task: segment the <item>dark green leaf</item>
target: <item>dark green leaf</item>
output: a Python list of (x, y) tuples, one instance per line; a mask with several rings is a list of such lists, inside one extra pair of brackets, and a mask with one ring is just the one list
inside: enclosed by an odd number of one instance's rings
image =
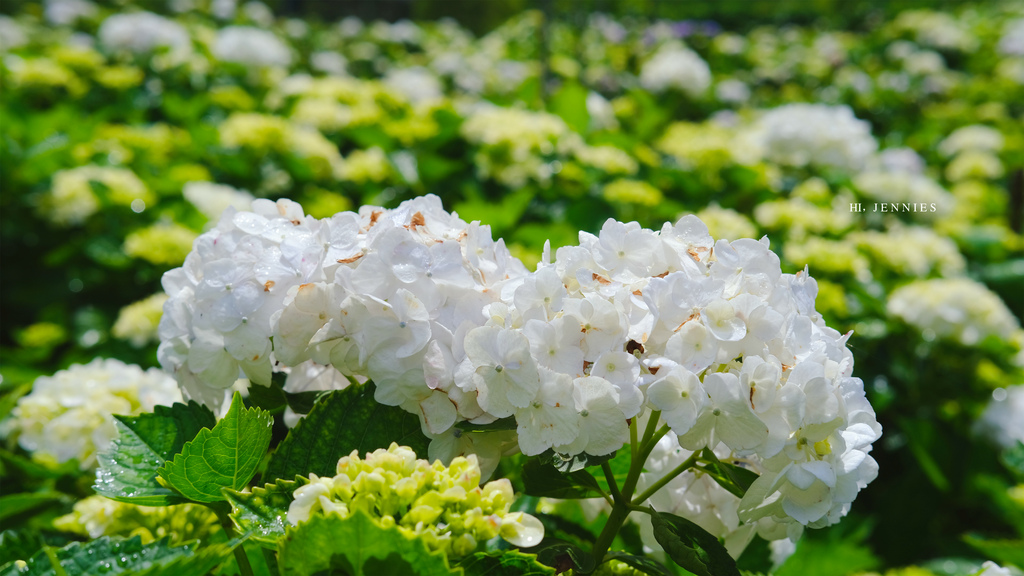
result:
[(0, 535), (0, 567), (14, 560), (25, 560), (32, 557), (44, 544), (43, 540), (35, 533), (25, 530), (4, 530)]
[(352, 576), (374, 576), (382, 574), (415, 574), (419, 576), (447, 576), (458, 573), (449, 569), (444, 552), (429, 551), (423, 540), (405, 535), (396, 527), (382, 528), (363, 512), (359, 511), (345, 519), (333, 514), (325, 516), (318, 513), (296, 527), (288, 527), (278, 546), (278, 564), (282, 576), (306, 576), (323, 570), (338, 569)]
[(531, 496), (537, 496), (568, 499), (588, 498), (600, 496), (597, 480), (585, 469), (569, 473), (562, 473), (549, 463), (545, 463), (539, 458), (530, 458), (524, 467), (522, 475), (525, 493)]
[(1003, 451), (1000, 456), (1001, 461), (1014, 475), (1018, 481), (1024, 482), (1024, 442), (1018, 441), (1015, 445)]
[(287, 404), (287, 398), (284, 392), (276, 382), (272, 382), (269, 386), (253, 385), (249, 387), (249, 394), (247, 400), (248, 405), (273, 413), (282, 412)]
[[(118, 541), (105, 537), (85, 543), (74, 542), (60, 549), (44, 548), (27, 561), (27, 567), (20, 571), (13, 565), (6, 566), (0, 576), (58, 576), (92, 576), (97, 574), (144, 573), (148, 576), (180, 574), (203, 574), (222, 560), (229, 548), (223, 546), (211, 547), (211, 551), (199, 556), (195, 554), (192, 546), (170, 547), (166, 539), (143, 545), (139, 536)], [(218, 556), (211, 566), (208, 555)], [(176, 571), (166, 571), (161, 569), (170, 566), (174, 567)], [(193, 566), (191, 562), (196, 562), (199, 566)], [(200, 572), (196, 567), (206, 569)]]
[(487, 424), (474, 424), (468, 421), (464, 421), (458, 422), (455, 426), (461, 430), (468, 432), (482, 432), (495, 431), (514, 430), (518, 427), (514, 415), (508, 417), (499, 419)]
[(869, 571), (878, 567), (879, 561), (866, 546), (856, 543), (856, 538), (850, 538), (843, 541), (824, 542), (803, 538), (797, 545), (797, 551), (775, 572), (776, 576), (804, 576), (810, 574), (817, 576), (842, 576)]
[(705, 465), (699, 467), (720, 485), (731, 493), (742, 499), (750, 485), (760, 476), (754, 472), (746, 468), (729, 463), (721, 462), (710, 449), (705, 448), (700, 456)]
[(541, 461), (550, 462), (559, 472), (574, 472), (587, 467), (598, 466), (615, 458), (616, 452), (601, 456), (594, 456), (583, 453), (570, 456), (564, 456), (550, 450), (540, 455)]
[(204, 429), (191, 441), (185, 444), (180, 453), (161, 467), (158, 473), (164, 480), (185, 497), (198, 502), (215, 502), (224, 500), (223, 488), (239, 490), (245, 487), (252, 478), (270, 443), (273, 420), (272, 415), (256, 408), (244, 409), (241, 395), (236, 391), (227, 414), (212, 429)]
[(572, 543), (555, 538), (545, 537), (541, 544), (532, 548), (521, 550), (524, 552), (536, 555), (537, 559), (544, 564), (552, 567), (560, 573), (570, 569), (577, 570), (584, 574), (588, 574), (593, 571), (596, 566), (596, 561), (590, 552)]
[(202, 429), (214, 427), (216, 420), (214, 415), (206, 408), (194, 402), (186, 404), (177, 403), (170, 407), (156, 405), (154, 412), (135, 416), (115, 416), (115, 426), (120, 432), (108, 451), (98, 455), (99, 466), (95, 487), (96, 492), (111, 499), (140, 505), (157, 506), (185, 502), (183, 498), (157, 481), (157, 471), (183, 449), (185, 444), (194, 438)]
[(653, 508), (651, 517), (655, 538), (673, 561), (698, 576), (740, 576), (736, 563), (718, 539), (696, 524), (686, 519), (672, 514), (655, 512)]
[(970, 534), (964, 537), (964, 541), (973, 548), (977, 550), (987, 558), (993, 560), (1001, 565), (1006, 565), (1011, 564), (1017, 566), (1024, 566), (1024, 540), (999, 540), (987, 539), (975, 534)]
[(275, 546), (278, 541), (285, 533), (287, 512), (292, 501), (295, 489), (306, 483), (304, 479), (287, 481), (278, 478), (275, 483), (253, 488), (248, 492), (226, 491), (225, 494), (233, 509), (231, 517), (242, 532), (251, 534), (251, 539), (265, 545)]
[(71, 500), (60, 492), (47, 491), (41, 492), (20, 493), (7, 495), (0, 497), (0, 520), (3, 520), (35, 508), (65, 499)]
[(607, 554), (606, 558), (620, 561), (637, 570), (645, 574), (652, 576), (675, 576), (669, 569), (660, 563), (652, 559), (642, 556), (638, 556), (622, 552), (614, 551)]
[(374, 386), (368, 383), (362, 386), (351, 386), (343, 390), (331, 392), (321, 397), (307, 416), (296, 425), (278, 447), (271, 458), (264, 478), (266, 483), (279, 478), (289, 479), (314, 473), (324, 476), (334, 476), (339, 459), (355, 450), (361, 454), (380, 448), (387, 448), (392, 442), (411, 447), (420, 457), (425, 457), (429, 440), (422, 434), (418, 417), (400, 408), (381, 404), (374, 399)]
[(586, 102), (589, 91), (577, 82), (571, 81), (566, 83), (550, 97), (550, 111), (559, 116), (576, 132), (583, 133), (587, 131), (590, 120)]
[(540, 563), (535, 555), (526, 554), (513, 550), (478, 552), (470, 555), (462, 559), (457, 566), (462, 568), (466, 576), (547, 576), (555, 574), (553, 569)]
[(32, 390), (32, 384), (23, 384), (0, 396), (0, 420), (6, 418), (14, 408), (20, 398)]

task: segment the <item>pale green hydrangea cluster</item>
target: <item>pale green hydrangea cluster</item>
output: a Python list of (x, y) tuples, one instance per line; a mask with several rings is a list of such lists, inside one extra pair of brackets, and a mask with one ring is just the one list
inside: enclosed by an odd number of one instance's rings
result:
[(158, 327), (163, 311), (163, 306), (169, 297), (164, 293), (158, 293), (128, 305), (121, 309), (112, 328), (112, 334), (117, 338), (129, 341), (133, 346), (140, 348), (152, 341), (156, 340)]
[(154, 197), (144, 182), (129, 169), (92, 165), (88, 165), (58, 172), (54, 176), (50, 190), (41, 200), (39, 205), (42, 215), (53, 223), (60, 225), (78, 225), (97, 212), (105, 202), (121, 206), (129, 206), (139, 211), (154, 202)]
[(540, 543), (544, 532), (543, 525), (534, 516), (509, 510), (513, 500), (513, 490), (509, 479), (500, 479), (480, 486), (481, 474), (476, 456), (456, 457), (447, 468), (439, 461), (418, 460), (412, 449), (392, 443), (387, 450), (379, 449), (361, 459), (357, 451), (339, 460), (334, 478), (310, 475), (309, 482), (296, 490), (286, 517), (293, 526), (305, 521), (314, 513), (333, 514), (346, 518), (360, 509), (386, 528), (396, 525), (402, 533), (422, 539), (430, 549), (443, 551), (450, 556), (464, 556), (474, 551), (480, 543), (498, 536), (517, 546), (528, 547)]
[(33, 384), (32, 392), (19, 399), (9, 418), (0, 425), (0, 434), (19, 443), (21, 447), (32, 454), (33, 459), (46, 465), (54, 465), (76, 459), (83, 471), (96, 466), (96, 453), (106, 449), (117, 433), (111, 414), (132, 415), (153, 411), (156, 405), (170, 405), (181, 400), (181, 394), (174, 379), (156, 369), (144, 370), (138, 366), (126, 364), (118, 360), (98, 358), (86, 365), (76, 364), (51, 376), (40, 377)]
[(174, 544), (195, 539), (205, 539), (219, 530), (219, 524), (215, 514), (207, 507), (197, 504), (184, 504), (171, 507), (165, 506), (141, 506), (115, 501), (102, 496), (95, 495), (76, 502), (71, 513), (54, 519), (54, 528), (94, 539), (104, 536), (118, 536), (127, 538), (139, 536), (144, 544), (168, 537)]

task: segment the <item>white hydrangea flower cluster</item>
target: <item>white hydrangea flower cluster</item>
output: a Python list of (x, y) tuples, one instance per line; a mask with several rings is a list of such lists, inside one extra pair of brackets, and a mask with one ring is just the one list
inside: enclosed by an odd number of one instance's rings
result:
[(230, 62), (255, 67), (288, 67), (292, 61), (292, 55), (289, 47), (280, 40), (276, 35), (269, 31), (247, 26), (228, 26), (218, 31), (217, 36), (212, 47), (212, 53), (219, 61)]
[[(628, 420), (641, 416), (646, 407), (659, 411), (685, 449), (696, 451), (707, 447), (759, 463), (766, 473), (747, 506), (753, 521), (766, 516), (813, 527), (833, 523), (846, 512), (857, 490), (873, 478), (873, 461), (866, 454), (881, 432), (859, 380), (851, 377), (853, 360), (842, 335), (826, 326), (813, 308), (818, 286), (805, 272), (786, 276), (766, 240), (714, 241), (698, 217), (690, 215), (656, 232), (609, 219), (598, 236), (580, 232), (580, 245), (560, 248), (553, 263), (547, 250), (538, 271), (530, 273), (479, 223), (468, 224), (443, 210), (439, 198), (428, 196), (405, 202), (395, 210), (367, 207), (319, 221), (304, 216), (294, 202), (256, 200), (252, 212), (227, 213), (217, 228), (201, 236), (184, 266), (164, 277), (170, 298), (162, 324), (161, 362), (178, 376), (188, 396), (218, 402), (241, 368), (255, 383), (267, 383), (275, 360), (300, 369), (314, 387), (348, 384), (326, 367), (375, 381), (377, 401), (420, 415), (424, 430), (432, 436), (431, 458), (480, 453), (489, 469), (501, 451), (510, 447), (532, 456), (552, 449), (561, 455), (606, 455), (622, 447), (629, 437)], [(483, 425), (514, 416), (517, 431), (470, 434), (452, 426), (461, 420)]]
[(156, 369), (143, 370), (139, 366), (126, 364), (118, 360), (97, 358), (85, 365), (75, 364), (50, 376), (40, 377), (34, 382), (32, 392), (20, 398), (10, 417), (0, 426), (3, 436), (16, 438), (21, 447), (32, 453), (34, 459), (47, 464), (55, 464), (77, 459), (83, 471), (96, 466), (96, 453), (106, 449), (116, 435), (116, 429), (111, 415), (134, 415), (152, 411), (156, 405), (168, 405), (181, 401), (181, 394), (174, 380)]
[(754, 123), (748, 136), (761, 150), (762, 157), (777, 163), (799, 167), (813, 165), (833, 167), (856, 171), (862, 168), (877, 150), (877, 143), (872, 135), (869, 123), (856, 118), (849, 107), (798, 103), (785, 105), (767, 111)]
[(943, 338), (952, 338), (967, 346), (971, 346), (990, 336), (995, 336), (1008, 341), (1020, 327), (1016, 319), (1000, 298), (984, 285), (968, 278), (951, 278), (916, 281), (899, 288), (890, 295), (886, 310), (890, 315), (899, 318), (923, 333), (926, 339)]
[(711, 71), (706, 62), (697, 54), (684, 46), (676, 44), (669, 44), (664, 46), (649, 60), (643, 64), (639, 78), (640, 85), (651, 92), (660, 93), (670, 89), (675, 89), (696, 99), (706, 92), (711, 83)]
[(185, 55), (191, 52), (191, 39), (186, 29), (177, 22), (150, 12), (136, 12), (112, 15), (103, 21), (97, 34), (102, 45), (111, 50), (123, 50), (137, 54), (147, 54), (159, 48), (165, 48), (174, 54)]
[(502, 241), (492, 241), (489, 227), (467, 223), (443, 210), (439, 198), (426, 195), (392, 210), (366, 206), (358, 213), (344, 212), (320, 221), (304, 215), (296, 202), (255, 200), (252, 212), (227, 212), (216, 228), (202, 235), (183, 266), (166, 274), (163, 287), (171, 297), (161, 324), (161, 365), (175, 373), (188, 395), (214, 405), (222, 400), (221, 390), (233, 384), (241, 368), (254, 383), (267, 384), (273, 369), (270, 337), (274, 337), (274, 356), (288, 367), (310, 359), (344, 372), (373, 378), (378, 402), (401, 406), (424, 417), (426, 428), (436, 434), (452, 428), (461, 407), (463, 419), (480, 415), (475, 401), (451, 385), (454, 357), (461, 357), (464, 332), (484, 323), (483, 307), (501, 297), (503, 283), (526, 274), (525, 267), (509, 254)]
[(998, 45), (998, 49), (1000, 53), (1008, 56), (1024, 56), (1024, 18), (1017, 18), (1006, 22), (1003, 28), (1003, 33)]
[(973, 345), (989, 336), (996, 336), (1008, 341), (1020, 327), (1016, 319), (1002, 299), (983, 284), (967, 278), (949, 278), (914, 282), (896, 289), (889, 297), (887, 308), (889, 315), (900, 319), (923, 333), (927, 339), (942, 338), (953, 338), (966, 345)]
[(481, 471), (475, 455), (454, 458), (449, 466), (417, 458), (412, 449), (392, 443), (387, 450), (379, 449), (360, 459), (358, 451), (340, 459), (335, 477), (320, 477), (310, 473), (309, 483), (296, 488), (286, 519), (293, 526), (309, 519), (315, 513), (336, 514), (345, 519), (360, 509), (385, 528), (397, 526), (399, 530), (423, 540), (430, 549), (443, 551), (454, 558), (464, 556), (476, 550), (478, 544), (498, 536), (517, 546), (528, 547), (539, 544), (545, 529), (538, 519), (528, 514), (509, 511), (514, 498), (511, 482), (504, 478), (481, 485)]
[(1024, 442), (1024, 383), (995, 390), (992, 398), (976, 424), (975, 430), (989, 438), (998, 445), (1004, 448), (1011, 448), (1018, 442)]

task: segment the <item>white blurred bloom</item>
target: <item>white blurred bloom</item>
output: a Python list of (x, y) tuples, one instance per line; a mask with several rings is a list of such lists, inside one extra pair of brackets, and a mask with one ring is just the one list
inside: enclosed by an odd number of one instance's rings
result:
[(998, 45), (998, 50), (1005, 55), (1024, 56), (1024, 18), (1019, 18), (1006, 22), (1003, 28), (1003, 34)]
[(966, 151), (983, 151), (998, 152), (1002, 150), (1004, 143), (1003, 135), (996, 129), (982, 125), (969, 125), (957, 129), (944, 139), (939, 145), (939, 151), (946, 156), (953, 156)]
[(386, 74), (383, 81), (387, 87), (402, 95), (410, 102), (414, 104), (438, 99), (443, 95), (442, 85), (435, 75), (427, 69), (422, 67), (412, 67), (408, 68), (393, 69)]
[(223, 212), (230, 207), (237, 211), (248, 210), (254, 198), (252, 194), (244, 190), (239, 190), (227, 185), (219, 184), (203, 181), (193, 181), (185, 184), (183, 190), (183, 196), (204, 215), (211, 220), (218, 220)]
[(901, 319), (923, 333), (927, 339), (942, 338), (953, 338), (967, 346), (972, 346), (991, 335), (1008, 340), (1019, 327), (1017, 320), (999, 297), (984, 285), (967, 278), (952, 278), (916, 281), (899, 288), (890, 295), (887, 307), (888, 314)]
[(93, 3), (86, 0), (46, 0), (45, 5), (45, 14), (46, 20), (52, 24), (61, 26), (70, 25), (82, 18), (88, 18), (94, 16), (97, 12), (97, 6)]
[(311, 54), (310, 59), (310, 64), (312, 69), (329, 75), (338, 76), (345, 76), (347, 73), (347, 61), (342, 55), (337, 52), (329, 51), (318, 51)]
[(218, 31), (216, 39), (212, 47), (212, 53), (218, 60), (256, 67), (268, 67), (275, 66), (286, 67), (291, 64), (292, 57), (290, 48), (270, 31), (252, 27), (240, 26), (228, 26)]
[(680, 45), (670, 44), (663, 47), (649, 60), (643, 64), (639, 78), (640, 85), (645, 89), (658, 93), (671, 89), (676, 89), (694, 98), (698, 98), (705, 93), (711, 83), (711, 74), (708, 65), (696, 53)]
[(785, 105), (766, 111), (752, 127), (748, 136), (759, 146), (763, 157), (774, 162), (799, 167), (810, 165), (833, 167), (855, 170), (861, 169), (877, 149), (877, 144), (871, 133), (870, 124), (855, 117), (850, 107), (800, 103)]
[(166, 48), (173, 54), (187, 56), (191, 51), (191, 39), (186, 29), (177, 22), (149, 12), (138, 12), (112, 15), (102, 22), (97, 34), (102, 45), (111, 50), (125, 50), (139, 55), (151, 52), (158, 48)]
[(0, 52), (7, 51), (25, 45), (28, 41), (27, 35), (19, 24), (13, 19), (5, 15), (0, 15)]
[(16, 438), (21, 447), (32, 453), (35, 459), (48, 463), (61, 463), (74, 459), (78, 460), (83, 471), (96, 466), (96, 454), (105, 450), (116, 436), (112, 415), (134, 415), (152, 411), (156, 405), (169, 405), (182, 399), (173, 379), (155, 369), (143, 370), (135, 365), (128, 365), (118, 360), (97, 358), (85, 365), (75, 364), (50, 376), (40, 377), (34, 382), (32, 392), (20, 398), (10, 417), (3, 424), (3, 435)]
[(986, 436), (998, 445), (1004, 448), (1011, 448), (1019, 442), (1024, 442), (1024, 385), (1015, 385), (998, 389), (994, 392), (992, 400), (988, 404), (975, 426), (976, 431)]

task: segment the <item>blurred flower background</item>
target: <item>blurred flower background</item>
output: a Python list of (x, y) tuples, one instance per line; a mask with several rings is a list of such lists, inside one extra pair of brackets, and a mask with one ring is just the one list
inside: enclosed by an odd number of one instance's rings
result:
[[(0, 418), (2, 475), (0, 565), (24, 555), (25, 542), (60, 542), (112, 533), (171, 534), (158, 517), (88, 499), (97, 450), (111, 439), (110, 414), (134, 414), (178, 399), (164, 375), (125, 364), (156, 367), (156, 330), (164, 304), (160, 275), (181, 264), (196, 238), (229, 206), (244, 210), (254, 198), (292, 198), (317, 218), (366, 204), (389, 206), (431, 192), (465, 220), (482, 220), (529, 266), (540, 260), (545, 239), (556, 247), (576, 243), (580, 231), (596, 233), (608, 217), (652, 228), (694, 212), (718, 239), (767, 236), (789, 274), (808, 267), (819, 283), (817, 308), (849, 341), (885, 435), (873, 451), (880, 473), (840, 525), (806, 534), (795, 551), (753, 544), (744, 555), (772, 557), (779, 575), (954, 575), (1024, 565), (1024, 32), (1024, 7), (1016, 2), (743, 1), (555, 0), (280, 1), (188, 0), (153, 1), (7, 0), (0, 6), (0, 250), (5, 275), (0, 294)], [(207, 528), (210, 518), (185, 510), (180, 522)]]

